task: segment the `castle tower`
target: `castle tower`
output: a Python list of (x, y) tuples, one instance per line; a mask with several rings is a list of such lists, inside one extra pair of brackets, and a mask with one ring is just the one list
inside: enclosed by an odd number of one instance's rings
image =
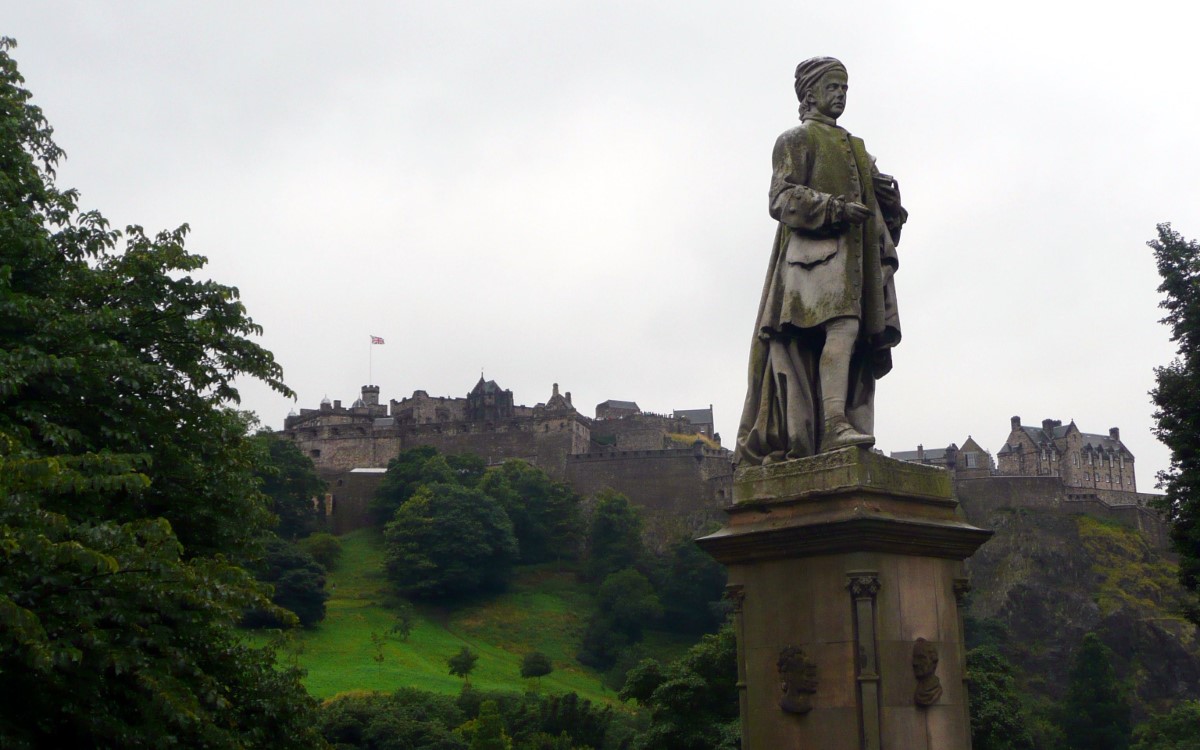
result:
[(379, 401), (380, 387), (376, 385), (364, 385), (361, 390), (362, 400), (366, 406), (379, 406)]

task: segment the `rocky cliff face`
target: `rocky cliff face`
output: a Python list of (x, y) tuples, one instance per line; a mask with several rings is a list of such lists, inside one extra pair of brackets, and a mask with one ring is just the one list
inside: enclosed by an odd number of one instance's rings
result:
[(1175, 581), (1175, 564), (1152, 548), (1139, 533), (1117, 523), (1083, 515), (1069, 515), (1025, 509), (997, 508), (971, 517), (972, 523), (997, 532), (968, 563), (973, 587), (969, 611), (976, 633), (1001, 633), (1002, 649), (1026, 674), (1028, 688), (1058, 701), (1065, 689), (1071, 656), (1086, 633), (1095, 632), (1115, 653), (1115, 670), (1130, 684), (1136, 715), (1143, 716), (1182, 699), (1200, 697), (1200, 648), (1196, 629), (1177, 614), (1184, 594)]

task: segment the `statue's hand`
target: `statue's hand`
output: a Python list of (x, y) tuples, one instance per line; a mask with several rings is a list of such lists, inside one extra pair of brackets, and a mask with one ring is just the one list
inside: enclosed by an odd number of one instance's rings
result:
[(846, 221), (855, 224), (861, 224), (871, 216), (871, 210), (864, 204), (857, 202), (846, 202), (844, 206), (844, 216)]

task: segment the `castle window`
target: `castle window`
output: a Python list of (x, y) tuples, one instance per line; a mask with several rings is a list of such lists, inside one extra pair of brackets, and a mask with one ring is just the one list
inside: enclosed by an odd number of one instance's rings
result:
[(1073, 465), (1077, 467), (1079, 466), (1079, 456), (1078, 454), (1074, 454), (1072, 455), (1073, 461)]
[(321, 455), (321, 449), (313, 449), (309, 451), (312, 458), (319, 458)]

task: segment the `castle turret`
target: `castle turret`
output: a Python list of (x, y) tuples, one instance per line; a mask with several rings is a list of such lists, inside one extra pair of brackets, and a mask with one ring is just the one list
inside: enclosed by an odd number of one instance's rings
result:
[(361, 390), (362, 400), (366, 406), (379, 406), (379, 401), (380, 387), (376, 385), (364, 385)]

